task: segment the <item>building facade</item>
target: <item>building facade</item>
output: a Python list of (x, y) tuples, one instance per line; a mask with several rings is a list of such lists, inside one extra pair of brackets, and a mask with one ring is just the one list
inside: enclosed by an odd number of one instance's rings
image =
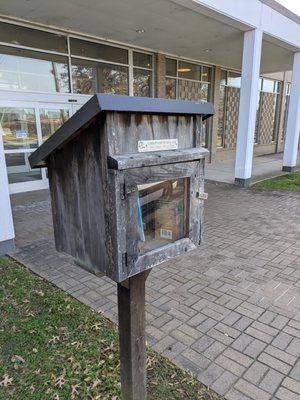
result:
[[(54, 30), (37, 28), (27, 23), (13, 23), (4, 19), (0, 23), (0, 119), (3, 133), (4, 151), (10, 188), (11, 193), (47, 188), (48, 184), (46, 172), (42, 170), (30, 170), (28, 156), (96, 92), (200, 101), (213, 101), (217, 114), (213, 121), (203, 126), (202, 145), (211, 151), (211, 162), (234, 157), (237, 139), (241, 81), (241, 71), (225, 69), (219, 66), (149, 51), (119, 45), (108, 41), (92, 40), (84, 36), (58, 33)], [(284, 141), (290, 82), (290, 74), (280, 73), (275, 77), (260, 77), (255, 134), (255, 153), (266, 154), (282, 151)]]

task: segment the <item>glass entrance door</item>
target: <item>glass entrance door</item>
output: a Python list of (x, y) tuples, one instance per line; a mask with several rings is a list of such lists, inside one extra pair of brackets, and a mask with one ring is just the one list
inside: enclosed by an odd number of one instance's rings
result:
[(73, 114), (72, 104), (29, 103), (29, 102), (24, 103), (11, 101), (12, 102), (0, 102), (0, 125), (2, 129), (4, 149), (9, 183), (11, 193), (16, 193), (31, 190), (36, 190), (49, 187), (45, 169), (31, 169), (29, 163), (28, 158), (31, 153), (47, 139)]

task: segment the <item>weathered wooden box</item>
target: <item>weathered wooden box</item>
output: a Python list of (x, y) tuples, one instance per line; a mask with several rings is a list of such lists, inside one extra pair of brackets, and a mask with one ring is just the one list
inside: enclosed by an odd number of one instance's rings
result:
[(31, 167), (48, 167), (56, 248), (73, 256), (79, 264), (96, 274), (104, 274), (117, 282), (121, 282), (134, 275), (198, 246), (201, 242), (204, 189), (204, 161), (209, 152), (200, 146), (202, 120), (214, 114), (213, 106), (209, 103), (178, 101), (97, 94), (71, 118), (51, 137), (30, 156)]

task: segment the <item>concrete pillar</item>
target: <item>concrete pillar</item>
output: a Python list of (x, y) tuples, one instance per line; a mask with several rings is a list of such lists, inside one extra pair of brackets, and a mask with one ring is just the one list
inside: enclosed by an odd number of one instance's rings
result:
[(262, 40), (262, 31), (255, 29), (244, 33), (244, 39), (241, 88), (238, 127), (235, 170), (235, 184), (244, 187), (249, 186), (251, 178), (253, 157), (254, 137), (258, 96), (260, 67)]
[(0, 208), (1, 212), (0, 231), (0, 256), (6, 254), (14, 249), (14, 231), (10, 200), (9, 195), (8, 183), (6, 167), (3, 145), (2, 136), (2, 130), (0, 125)]
[(295, 169), (297, 162), (297, 156), (299, 139), (300, 125), (300, 51), (294, 54), (293, 70), (291, 90), (289, 105), (286, 134), (285, 141), (283, 161), (283, 165), (282, 170), (287, 172), (291, 172)]
[(161, 98), (165, 98), (166, 96), (166, 59), (164, 54), (158, 53), (155, 56), (155, 87), (154, 94), (155, 92), (155, 97)]
[(210, 160), (212, 164), (215, 160), (216, 162), (217, 150), (217, 140), (218, 132), (219, 116), (220, 94), (221, 68), (216, 66), (215, 69), (214, 74), (213, 91), (212, 101), (214, 105), (215, 110), (215, 114), (212, 119), (211, 139), (210, 148)]

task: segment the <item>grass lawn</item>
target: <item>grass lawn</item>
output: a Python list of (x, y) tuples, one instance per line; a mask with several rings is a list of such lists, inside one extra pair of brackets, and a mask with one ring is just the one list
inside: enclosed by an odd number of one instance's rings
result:
[[(31, 272), (9, 258), (0, 258), (0, 400), (31, 400), (35, 399), (60, 400), (78, 399), (83, 400), (120, 400), (118, 336), (116, 328), (110, 321)], [(148, 349), (148, 400), (174, 400), (178, 399), (221, 400), (221, 397), (202, 385), (189, 374), (183, 371), (150, 349)]]
[(300, 191), (300, 172), (294, 172), (296, 173), (292, 173), (265, 180), (257, 183), (252, 187), (257, 188), (275, 190), (283, 190), (296, 191)]

